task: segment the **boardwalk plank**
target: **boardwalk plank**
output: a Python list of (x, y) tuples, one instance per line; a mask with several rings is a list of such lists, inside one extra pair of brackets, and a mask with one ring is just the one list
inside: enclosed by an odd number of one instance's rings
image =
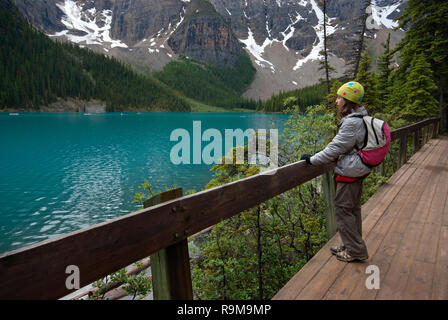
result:
[(388, 182), (380, 187), (377, 191), (362, 207), (362, 212), (363, 220), (374, 208), (378, 206), (378, 201), (382, 201), (382, 199), (387, 192), (396, 184), (409, 169), (415, 169), (418, 164), (423, 159), (429, 155), (431, 148), (439, 143), (439, 140), (435, 140), (426, 145), (418, 152), (411, 156), (407, 163), (400, 168), (388, 181)]
[(418, 249), (416, 253), (415, 260), (425, 262), (431, 263), (435, 263), (437, 256), (438, 243), (441, 227), (440, 223), (439, 225), (428, 223), (423, 226), (424, 227), (419, 244), (418, 245)]
[[(416, 204), (416, 207), (412, 210), (407, 209), (406, 215), (401, 215), (401, 219), (396, 220), (397, 223), (401, 223), (405, 227), (402, 232), (406, 231), (397, 253), (389, 265), (383, 266), (382, 288), (377, 294), (376, 299), (401, 299), (406, 291), (407, 282), (411, 273), (411, 268), (414, 256), (419, 245), (424, 227), (423, 223), (408, 222), (413, 218), (413, 211), (420, 206)], [(441, 160), (446, 151), (441, 144), (439, 148), (434, 148), (432, 156), (425, 161), (422, 165), (427, 165)], [(430, 178), (426, 181), (431, 185), (437, 177), (437, 175), (424, 167), (420, 171), (422, 175)], [(427, 194), (423, 192), (420, 198), (423, 201), (431, 201), (431, 197), (427, 198)], [(426, 192), (427, 187), (423, 188)]]
[(272, 298), (275, 300), (291, 300), (296, 299), (297, 296), (314, 276), (318, 273), (321, 267), (326, 264), (331, 257), (329, 250), (330, 246), (337, 245), (340, 241), (339, 235), (335, 235), (304, 267), (288, 281), (286, 285)]
[[(352, 263), (346, 264), (344, 271), (329, 289), (327, 294), (325, 295), (325, 299), (349, 299), (353, 291), (358, 287), (365, 288), (365, 281), (367, 276), (365, 273), (367, 266), (373, 264), (378, 266), (382, 266), (380, 262), (372, 263), (375, 253), (384, 237), (384, 234), (390, 226), (392, 220), (389, 216), (381, 220), (381, 223), (376, 225), (374, 231), (373, 229), (365, 239), (369, 252), (370, 257), (367, 263)], [(342, 264), (337, 260), (332, 262), (336, 264)]]
[[(432, 299), (439, 299), (448, 300), (448, 246), (445, 245), (448, 244), (448, 226), (442, 226), (440, 234), (438, 253), (437, 261), (434, 272), (433, 282)], [(445, 210), (445, 217), (447, 214)]]
[(429, 211), (425, 222), (425, 226), (415, 259), (421, 261), (432, 263), (436, 262), (439, 237), (444, 213), (445, 202), (446, 202), (448, 191), (448, 176), (447, 171), (439, 168), (445, 168), (448, 163), (447, 161), (448, 157), (448, 146), (439, 162), (443, 166), (432, 166), (433, 174), (438, 177), (433, 180), (436, 187), (432, 201), (430, 201)]
[(310, 281), (305, 290), (304, 290), (298, 295), (296, 299), (303, 300), (318, 299), (322, 299), (325, 294), (328, 290), (332, 283), (337, 277), (345, 267), (345, 264), (341, 263), (334, 263), (331, 261), (325, 265), (319, 273), (319, 275), (315, 277)]
[[(409, 277), (411, 263), (406, 261), (411, 261), (414, 255), (419, 241), (419, 237), (423, 228), (423, 224), (411, 222), (408, 225), (408, 230), (404, 236), (401, 244), (396, 253), (388, 263), (380, 266), (380, 270), (382, 270), (380, 290), (373, 292), (361, 294), (361, 299), (399, 299), (401, 293), (406, 289), (407, 281)], [(381, 255), (378, 255), (377, 259), (381, 259)], [(377, 263), (377, 261), (372, 261), (373, 265)]]
[(431, 299), (432, 293), (432, 283), (435, 265), (432, 263), (423, 262), (419, 261), (414, 261), (410, 269), (409, 273), (413, 276), (410, 277), (406, 287), (404, 291), (400, 292), (399, 298), (405, 300), (413, 299), (414, 300), (426, 300)]
[[(447, 194), (447, 199), (446, 199), (444, 208), (443, 212), (444, 212), (442, 219), (442, 223), (441, 221), (442, 226), (448, 226), (448, 196)], [(444, 182), (444, 183), (448, 183), (448, 182)]]

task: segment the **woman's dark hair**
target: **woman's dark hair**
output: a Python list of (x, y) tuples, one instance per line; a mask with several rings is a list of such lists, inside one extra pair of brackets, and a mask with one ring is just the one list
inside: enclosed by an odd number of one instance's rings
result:
[(343, 98), (345, 103), (342, 110), (341, 115), (343, 117), (344, 117), (352, 113), (354, 109), (357, 109), (360, 105), (356, 103), (351, 101), (344, 98)]

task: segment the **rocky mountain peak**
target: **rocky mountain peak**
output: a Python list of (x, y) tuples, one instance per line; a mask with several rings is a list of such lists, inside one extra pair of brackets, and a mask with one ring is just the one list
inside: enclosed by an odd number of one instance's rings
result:
[[(318, 0), (42, 0), (38, 1), (24, 0), (13, 0), (31, 23), (52, 37), (65, 39), (134, 64), (148, 66), (153, 70), (159, 70), (167, 63), (182, 55), (217, 66), (231, 66), (241, 54), (248, 53), (257, 71), (254, 83), (245, 95), (252, 98), (266, 98), (276, 91), (292, 89), (316, 83), (321, 74), (318, 68), (318, 61), (323, 45), (323, 14)], [(331, 35), (330, 50), (330, 62), (336, 69), (336, 77), (344, 72), (347, 55), (347, 39), (353, 39), (359, 32), (358, 21), (363, 12), (363, 2), (355, 0), (327, 0), (327, 34)], [(368, 44), (375, 46), (375, 39), (382, 39), (383, 30), (390, 30), (398, 25), (393, 19), (403, 12), (407, 0), (372, 0), (368, 12), (367, 26)], [(392, 43), (400, 37), (394, 36)]]

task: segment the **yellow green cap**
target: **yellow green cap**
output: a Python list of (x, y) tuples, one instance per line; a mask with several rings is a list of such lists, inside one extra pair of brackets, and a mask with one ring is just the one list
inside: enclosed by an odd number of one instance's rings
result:
[(363, 87), (360, 83), (353, 81), (346, 83), (339, 88), (337, 92), (338, 95), (346, 99), (355, 103), (359, 104), (362, 102), (364, 94), (364, 89)]

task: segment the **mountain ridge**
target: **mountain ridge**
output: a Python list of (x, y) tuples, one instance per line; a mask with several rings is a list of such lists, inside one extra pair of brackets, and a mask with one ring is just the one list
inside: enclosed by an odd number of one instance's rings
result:
[[(264, 99), (281, 90), (291, 90), (317, 83), (322, 74), (317, 61), (323, 40), (322, 28), (323, 14), (316, 0), (254, 0), (250, 1), (222, 0), (65, 0), (46, 0), (33, 2), (28, 0), (14, 0), (29, 21), (55, 39), (65, 39), (132, 64), (147, 66), (151, 71), (160, 70), (168, 63), (182, 56), (186, 56), (217, 66), (228, 66), (234, 64), (239, 53), (248, 54), (257, 71), (254, 81), (244, 94), (246, 98)], [(330, 62), (336, 70), (334, 77), (344, 74), (348, 57), (347, 40), (353, 38), (358, 30), (354, 20), (362, 14), (361, 1), (339, 0), (328, 2), (327, 33), (332, 34), (329, 42)], [(375, 39), (377, 33), (396, 27), (397, 23), (391, 20), (401, 13), (408, 0), (372, 0), (367, 21), (368, 49), (375, 51), (379, 45)], [(196, 9), (202, 2), (202, 8), (207, 7), (208, 12), (196, 14)], [(402, 36), (402, 31), (392, 31), (397, 42)]]

